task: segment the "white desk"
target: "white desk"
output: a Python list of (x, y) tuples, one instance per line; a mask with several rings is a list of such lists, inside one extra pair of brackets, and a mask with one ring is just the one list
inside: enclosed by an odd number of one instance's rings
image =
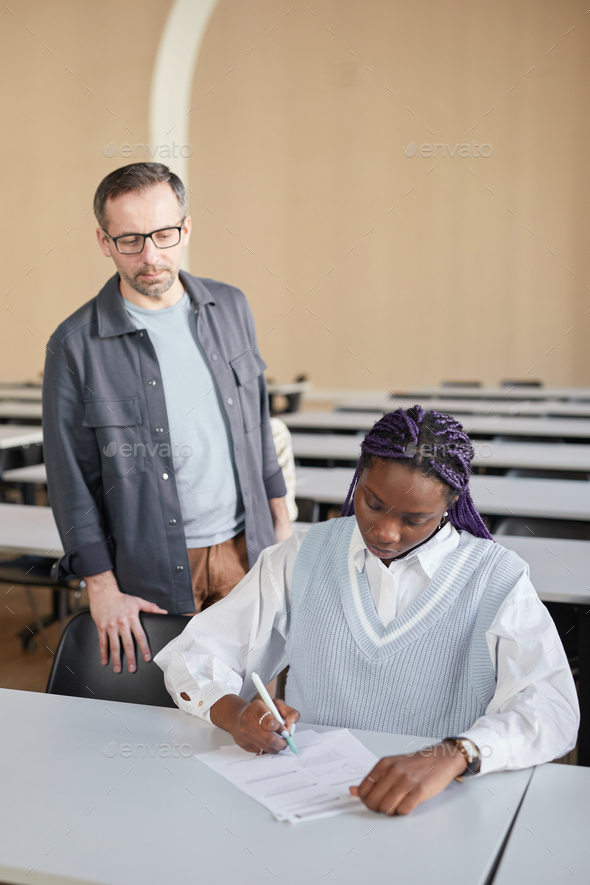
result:
[(530, 566), (531, 580), (540, 598), (545, 602), (554, 602), (590, 605), (590, 541), (571, 540), (536, 537), (522, 537), (498, 535), (494, 539), (501, 545), (516, 552)]
[(535, 770), (494, 879), (494, 885), (560, 885), (564, 883), (587, 883), (590, 879), (590, 863), (588, 851), (588, 834), (590, 830), (590, 769), (576, 766), (549, 764)]
[(42, 408), (41, 403), (31, 402), (14, 402), (0, 401), (0, 419), (5, 420), (24, 420), (22, 419), (41, 421), (42, 415)]
[(46, 465), (43, 463), (41, 464), (29, 465), (24, 467), (11, 469), (2, 472), (1, 477), (3, 482), (25, 483), (30, 484), (47, 485)]
[[(456, 783), (406, 817), (389, 818), (363, 810), (312, 823), (292, 826), (275, 822), (268, 811), (200, 763), (179, 753), (203, 752), (232, 742), (227, 734), (178, 710), (4, 690), (0, 694), (0, 717), (6, 725), (0, 732), (1, 827), (0, 878), (19, 883), (100, 883), (104, 885), (159, 885), (188, 882), (253, 885), (275, 880), (283, 885), (324, 885), (328, 873), (341, 885), (355, 885), (368, 879), (377, 882), (397, 881), (413, 885), (484, 885), (531, 775), (531, 770), (498, 774), (462, 784)], [(409, 737), (355, 732), (378, 756), (404, 752)], [(178, 758), (151, 757), (135, 745), (171, 744), (176, 741)], [(132, 757), (121, 757), (120, 746), (129, 744)]]
[(417, 404), (426, 409), (431, 409), (459, 417), (466, 415), (485, 415), (571, 417), (590, 418), (590, 402), (579, 402), (544, 399), (517, 401), (488, 400), (480, 398), (474, 399), (461, 398), (457, 399), (445, 397), (443, 393), (442, 397), (395, 397), (376, 395), (365, 395), (343, 399), (337, 403), (336, 408), (340, 411), (355, 411), (378, 410), (389, 412), (399, 408), (407, 409)]
[(42, 402), (42, 387), (27, 387), (15, 385), (13, 386), (0, 386), (0, 401), (15, 401)]
[[(461, 422), (470, 436), (495, 435), (573, 439), (579, 438), (590, 439), (590, 419), (578, 418), (557, 418), (486, 416), (473, 416), (469, 415)], [(305, 411), (281, 416), (292, 432), (300, 432), (305, 430), (358, 432), (370, 430), (374, 423), (382, 417), (382, 411), (354, 412)]]
[(309, 382), (292, 382), (283, 384), (275, 383), (267, 383), (267, 390), (270, 395), (278, 395), (287, 396), (299, 393), (302, 394), (309, 392), (312, 388), (312, 384)]
[(425, 397), (462, 398), (477, 398), (502, 400), (509, 399), (517, 400), (540, 399), (552, 399), (590, 401), (590, 387), (570, 387), (559, 388), (514, 386), (509, 388), (499, 387), (454, 387), (426, 387), (413, 389), (399, 394), (408, 397), (421, 396)]
[[(509, 478), (498, 476), (473, 476), (470, 481), (471, 492), (477, 508), (484, 514), (510, 516), (544, 517), (571, 520), (590, 520), (590, 484), (582, 481), (568, 480)], [(342, 504), (346, 496), (353, 474), (352, 468), (332, 468), (298, 467), (296, 471), (296, 497), (311, 499), (320, 503)]]
[(354, 460), (359, 458), (362, 439), (364, 435), (305, 433), (292, 433), (293, 454), (295, 458), (302, 458), (336, 460)]
[(21, 446), (42, 443), (43, 439), (43, 434), (41, 428), (22, 425), (13, 425), (9, 424), (5, 425), (0, 425), (0, 449), (16, 448)]
[(368, 431), (376, 421), (382, 417), (382, 411), (363, 412), (303, 411), (289, 414), (283, 414), (280, 419), (294, 432), (307, 429), (331, 431), (337, 430), (352, 431)]
[(63, 549), (51, 508), (47, 507), (0, 503), (0, 551), (14, 556), (23, 555), (33, 555), (54, 557), (56, 559), (63, 555)]
[[(590, 445), (556, 443), (531, 443), (484, 441), (476, 441), (473, 445), (475, 452), (473, 466), (508, 468), (531, 468), (553, 470), (590, 471)], [(293, 433), (292, 438), (294, 457), (301, 458), (335, 460), (355, 460), (359, 456), (362, 436), (345, 434)]]

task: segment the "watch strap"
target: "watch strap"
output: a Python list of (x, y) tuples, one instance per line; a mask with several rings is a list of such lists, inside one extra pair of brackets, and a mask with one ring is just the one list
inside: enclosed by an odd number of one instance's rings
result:
[(452, 741), (456, 744), (458, 751), (467, 761), (467, 767), (463, 773), (455, 779), (461, 781), (467, 777), (471, 777), (478, 773), (481, 765), (481, 757), (477, 747), (470, 739), (456, 736), (449, 736), (443, 741)]

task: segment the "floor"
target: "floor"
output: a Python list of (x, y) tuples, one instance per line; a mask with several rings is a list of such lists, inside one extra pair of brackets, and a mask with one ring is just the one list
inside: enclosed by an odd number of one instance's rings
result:
[[(28, 626), (33, 628), (35, 620), (24, 586), (0, 584), (0, 688), (5, 688), (44, 692), (59, 638), (59, 622), (46, 627), (46, 644), (37, 636), (27, 651), (23, 650), (21, 639), (18, 634)], [(48, 614), (52, 611), (52, 595), (50, 590), (38, 587), (32, 588), (41, 617)], [(81, 604), (85, 604), (86, 600), (82, 597)]]

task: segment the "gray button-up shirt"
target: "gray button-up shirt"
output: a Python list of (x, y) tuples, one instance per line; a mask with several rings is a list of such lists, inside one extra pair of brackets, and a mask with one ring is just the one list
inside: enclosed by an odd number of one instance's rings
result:
[[(153, 601), (173, 614), (194, 611), (191, 577), (176, 485), (163, 442), (169, 439), (165, 397), (158, 362), (147, 331), (137, 329), (122, 304), (118, 276), (113, 276), (99, 294), (61, 324), (48, 342), (43, 391), (44, 448), (50, 500), (66, 554), (54, 566), (55, 577), (86, 576), (113, 569), (121, 591)], [(181, 272), (181, 279), (197, 313), (197, 335), (217, 387), (230, 428), (236, 467), (246, 514), (246, 541), (251, 566), (264, 548), (274, 543), (274, 528), (267, 499), (284, 496), (286, 490), (273, 443), (263, 362), (258, 351), (253, 318), (244, 294), (234, 287)]]

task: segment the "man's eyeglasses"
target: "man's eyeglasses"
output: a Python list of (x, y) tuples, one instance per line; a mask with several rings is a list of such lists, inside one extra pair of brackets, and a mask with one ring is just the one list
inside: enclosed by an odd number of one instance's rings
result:
[(181, 233), (185, 218), (183, 218), (179, 226), (160, 229), (146, 234), (128, 234), (116, 237), (111, 237), (107, 232), (103, 230), (107, 237), (112, 240), (119, 253), (127, 255), (140, 253), (143, 249), (147, 238), (151, 239), (154, 245), (159, 249), (165, 249), (173, 247), (179, 244), (181, 237)]

